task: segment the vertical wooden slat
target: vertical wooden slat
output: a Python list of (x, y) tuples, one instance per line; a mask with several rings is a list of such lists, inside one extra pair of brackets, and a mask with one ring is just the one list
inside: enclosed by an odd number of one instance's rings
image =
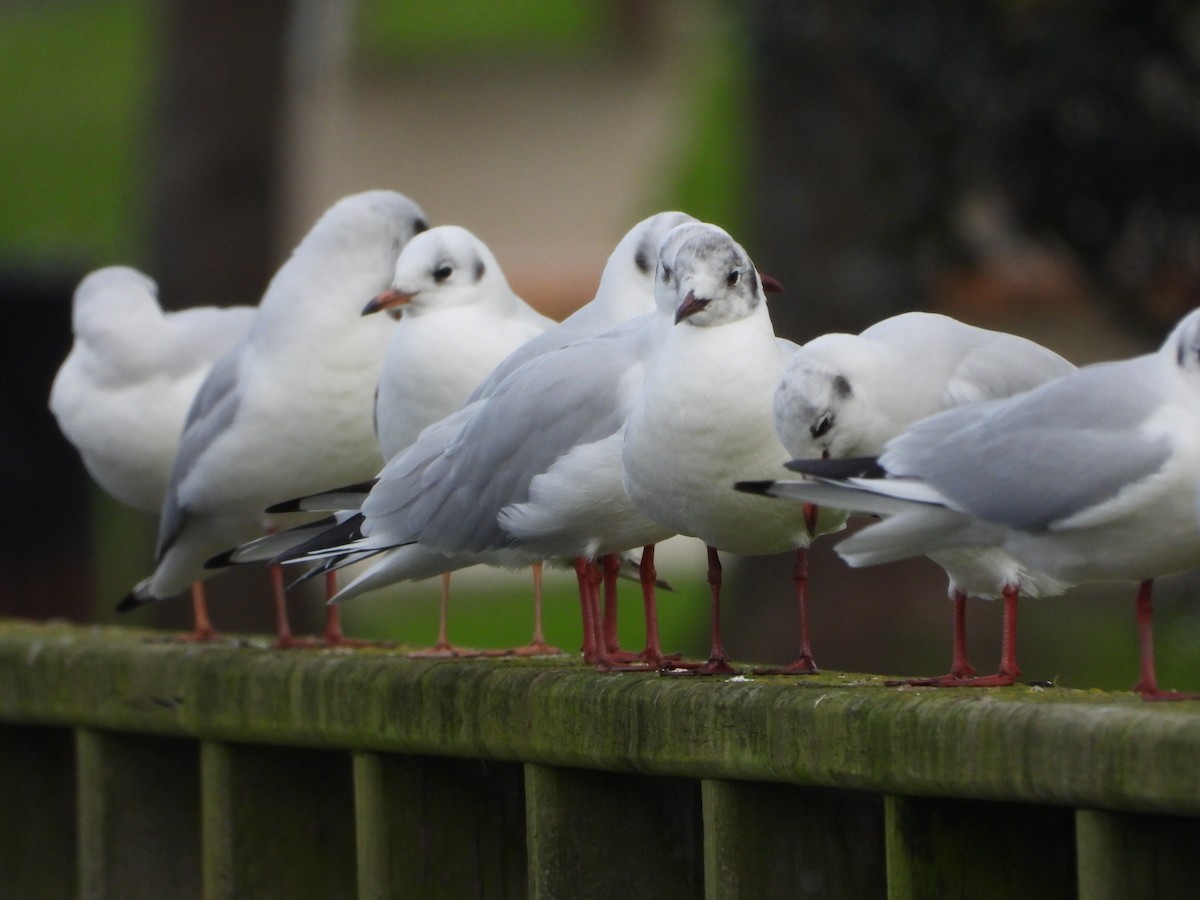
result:
[(882, 899), (886, 894), (883, 801), (879, 795), (768, 783), (711, 780), (703, 782), (705, 872), (706, 897), (710, 900), (777, 897)]
[(0, 894), (16, 897), (70, 897), (77, 893), (76, 866), (77, 851), (75, 811), (75, 754), (73, 734), (69, 729), (12, 726), (4, 725), (0, 727)]
[(571, 898), (575, 900), (611, 900), (616, 897), (662, 897), (683, 898), (704, 896), (699, 784), (691, 779), (629, 775), (531, 765), (525, 767), (530, 891), (531, 898)]
[(1076, 826), (1079, 892), (1080, 900), (1174, 900), (1200, 896), (1200, 820), (1189, 818), (1114, 813), (1080, 809), (1076, 814)]
[(1073, 812), (1064, 808), (1004, 803), (892, 796), (885, 799), (886, 836), (889, 900), (986, 900), (990, 898), (1020, 898), (1024, 900), (1062, 900), (1076, 895)]
[(352, 766), (348, 753), (214, 743), (201, 745), (204, 897), (209, 898), (290, 898), (353, 898), (356, 893)]
[(80, 896), (86, 898), (187, 898), (200, 896), (198, 751), (193, 741), (81, 729), (76, 731)]
[(382, 900), (395, 897), (461, 897), (522, 898), (528, 895), (525, 844), (524, 774), (519, 764), (457, 759), (361, 753), (354, 756), (355, 798), (357, 828), (360, 900)]

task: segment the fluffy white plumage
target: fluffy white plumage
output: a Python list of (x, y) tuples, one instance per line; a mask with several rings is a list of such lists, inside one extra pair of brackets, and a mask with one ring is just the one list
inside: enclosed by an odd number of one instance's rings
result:
[(424, 214), (410, 199), (391, 191), (371, 191), (341, 199), (322, 216), (268, 285), (254, 325), (246, 340), (217, 362), (205, 380), (190, 411), (162, 511), (156, 572), (137, 586), (126, 604), (168, 597), (208, 574), (203, 563), (221, 550), (259, 534), (264, 523), (263, 509), (278, 499), (370, 477), (381, 461), (373, 426), (373, 398), (393, 322), (385, 317), (360, 315), (364, 303), (389, 287), (400, 250), (415, 234), (426, 229)]
[(124, 504), (148, 512), (159, 512), (188, 408), (199, 386), (215, 360), (242, 339), (252, 325), (256, 311), (250, 307), (205, 307), (165, 313), (159, 305), (157, 283), (136, 269), (116, 265), (94, 271), (81, 280), (74, 294), (72, 312), (73, 346), (55, 377), (48, 404), (65, 436), (79, 452), (87, 470), (105, 491)]
[(450, 225), (435, 227), (413, 238), (399, 254), (390, 290), (383, 293), (372, 306), (400, 313), (400, 319), (389, 341), (376, 401), (376, 430), (385, 461), (413, 443), (423, 429), (461, 407), (482, 380), (518, 347), (557, 324), (539, 313), (513, 292), (491, 250), (467, 229)]

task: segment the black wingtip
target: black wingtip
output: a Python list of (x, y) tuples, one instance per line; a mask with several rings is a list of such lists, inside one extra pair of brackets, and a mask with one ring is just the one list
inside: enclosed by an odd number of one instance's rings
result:
[(204, 564), (204, 569), (219, 569), (229, 567), (235, 565), (233, 558), (236, 552), (237, 548), (232, 548), (207, 560)]
[(268, 507), (265, 512), (273, 514), (282, 513), (299, 512), (303, 511), (302, 504), (306, 498), (296, 498), (278, 503)]
[(152, 601), (140, 598), (132, 592), (123, 598), (116, 604), (115, 609), (118, 612), (127, 612), (138, 608)]
[(809, 475), (833, 479), (858, 478), (886, 478), (886, 470), (880, 466), (877, 457), (859, 457), (842, 459), (805, 459), (793, 460), (785, 464), (787, 469)]
[(736, 482), (734, 486), (736, 490), (747, 493), (760, 494), (766, 495), (775, 482), (767, 479), (762, 481), (742, 481)]

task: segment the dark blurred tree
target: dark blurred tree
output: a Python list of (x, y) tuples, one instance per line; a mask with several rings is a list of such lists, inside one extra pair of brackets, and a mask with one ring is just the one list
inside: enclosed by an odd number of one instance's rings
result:
[[(984, 0), (965, 4), (954, 0), (864, 0), (753, 0), (745, 9), (755, 105), (749, 219), (757, 261), (789, 289), (771, 308), (779, 332), (800, 340), (831, 330), (856, 331), (888, 315), (929, 306), (937, 275), (979, 268), (1001, 243), (1032, 242), (1062, 255), (1083, 275), (1084, 291), (1124, 321), (1158, 338), (1186, 311), (1200, 304), (1200, 3), (1189, 0)], [(842, 600), (860, 599), (866, 584), (890, 608), (894, 586), (914, 572), (936, 593), (939, 579), (915, 563), (850, 574), (819, 544), (813, 587), (816, 655), (830, 665), (861, 665), (860, 658), (821, 651), (827, 638), (856, 650), (896, 640), (896, 620), (863, 602), (856, 613)], [(766, 623), (791, 622), (790, 557), (740, 568), (733, 595), (756, 598), (736, 612), (728, 630), (729, 643), (758, 658), (788, 661), (797, 650), (790, 643), (746, 645), (781, 630)], [(967, 213), (982, 202), (996, 212), (1000, 226), (981, 236)]]
[(1160, 333), (1200, 300), (1200, 10), (1197, 3), (1124, 0), (1046, 0), (1042, 2), (918, 0), (845, 4), (830, 0), (757, 0), (748, 8), (757, 112), (753, 219), (765, 225), (755, 239), (765, 268), (803, 292), (804, 303), (778, 307), (784, 331), (802, 338), (829, 330), (855, 330), (889, 314), (926, 305), (930, 277), (946, 267), (970, 266), (980, 248), (965, 236), (959, 223), (965, 201), (987, 195), (1004, 204), (1024, 236), (1067, 250), (1088, 278), (1090, 293), (1145, 329)]
[(204, 0), (171, 0), (159, 7), (161, 45), (151, 162), (149, 239), (152, 252), (150, 269), (158, 280), (163, 304), (175, 308), (207, 304), (256, 303), (278, 263), (278, 233), (285, 175), (283, 154), (289, 29), (296, 4), (293, 0), (264, 0), (252, 3), (208, 2)]

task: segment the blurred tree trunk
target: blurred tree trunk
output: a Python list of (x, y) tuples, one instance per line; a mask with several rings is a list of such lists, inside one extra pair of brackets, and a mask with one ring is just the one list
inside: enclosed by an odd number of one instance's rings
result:
[(161, 6), (161, 65), (152, 160), (150, 226), (151, 270), (159, 282), (163, 304), (178, 309), (194, 305), (256, 302), (277, 265), (279, 249), (277, 238), (284, 186), (283, 145), (286, 106), (287, 42), (296, 0), (262, 0), (252, 3), (210, 2), (206, 0), (171, 0)]

